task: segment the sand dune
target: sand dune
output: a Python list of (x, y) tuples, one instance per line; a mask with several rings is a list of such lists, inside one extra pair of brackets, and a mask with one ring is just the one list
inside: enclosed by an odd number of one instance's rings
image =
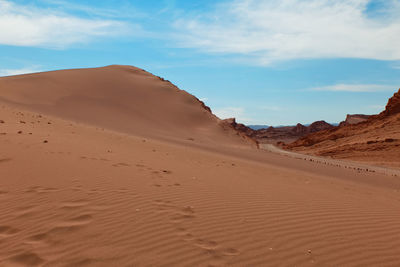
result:
[(113, 65), (101, 68), (65, 70), (14, 76), (0, 78), (1, 100), (24, 108), (43, 113), (69, 119), (123, 132), (148, 137), (154, 137), (186, 143), (193, 142), (205, 145), (212, 143), (227, 144), (238, 144), (237, 136), (229, 137), (238, 133), (229, 128), (224, 129), (218, 126), (220, 120), (210, 112), (208, 108), (201, 101), (167, 81), (151, 74), (141, 69), (130, 66)]
[[(0, 79), (0, 94), (3, 100), (0, 108), (0, 266), (396, 266), (400, 265), (399, 236), (400, 184), (399, 177), (330, 166), (255, 149), (231, 131), (221, 129), (217, 118), (203, 111), (203, 106), (187, 93), (171, 90), (169, 94), (179, 94), (181, 98), (167, 96), (181, 104), (179, 109), (161, 103), (162, 110), (170, 110), (174, 115), (163, 114), (152, 101), (160, 101), (155, 92), (141, 107), (152, 106), (154, 123), (141, 118), (117, 117), (131, 108), (118, 109), (119, 101), (125, 101), (123, 95), (115, 96), (115, 105), (102, 106), (105, 96), (98, 96), (94, 88), (86, 88), (88, 95), (66, 85), (55, 94), (52, 90), (58, 83), (40, 77), (47, 74), (18, 76)], [(188, 134), (195, 134), (200, 141), (177, 142)], [(95, 116), (98, 110), (112, 115), (113, 121)], [(19, 82), (10, 80), (30, 78), (29, 91)], [(201, 131), (190, 117), (196, 117), (206, 130)], [(92, 80), (100, 79), (98, 71), (111, 71), (107, 69), (94, 70)], [(40, 85), (51, 83), (46, 90), (34, 86), (36, 78)], [(130, 124), (136, 121), (146, 129), (136, 129)], [(125, 92), (110, 83), (108, 87), (120, 93)], [(164, 82), (155, 80), (150, 76), (150, 80), (164, 86)], [(168, 122), (166, 126), (158, 123), (161, 118)], [(186, 105), (192, 114), (186, 119)], [(14, 92), (7, 87), (12, 84), (17, 88)], [(173, 115), (183, 119), (174, 121)], [(88, 114), (79, 114), (87, 109)]]

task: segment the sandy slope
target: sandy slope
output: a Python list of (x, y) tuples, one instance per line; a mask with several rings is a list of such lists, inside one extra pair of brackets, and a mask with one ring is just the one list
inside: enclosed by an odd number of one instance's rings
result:
[(165, 80), (136, 67), (128, 66), (113, 65), (100, 68), (64, 70), (7, 77), (0, 78), (0, 100), (20, 107), (82, 122), (126, 133), (184, 143), (188, 141), (203, 145), (218, 144), (239, 145), (238, 139), (234, 131), (216, 126), (220, 120), (207, 110), (203, 103), (196, 98)]
[[(238, 266), (398, 266), (400, 262), (400, 229), (398, 225), (400, 218), (400, 182), (398, 177), (329, 166), (249, 148), (237, 137), (229, 135), (225, 144), (198, 145), (195, 141), (175, 142), (186, 135), (185, 131), (175, 130), (173, 142), (154, 138), (145, 138), (129, 133), (92, 126), (86, 123), (72, 121), (69, 113), (54, 114), (64, 119), (2, 103), (0, 107), (0, 181), (0, 266), (24, 265), (33, 266)], [(227, 133), (214, 129), (210, 121), (208, 134), (221, 138)]]

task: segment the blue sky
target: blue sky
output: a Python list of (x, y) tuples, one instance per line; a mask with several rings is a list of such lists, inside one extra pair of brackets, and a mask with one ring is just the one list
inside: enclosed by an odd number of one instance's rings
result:
[(17, 1), (0, 0), (0, 76), (68, 68), (96, 67), (114, 64), (124, 64), (136, 66), (163, 77), (203, 100), (220, 117), (235, 117), (241, 122), (248, 124), (287, 125), (299, 122), (308, 123), (321, 119), (331, 122), (339, 122), (349, 113), (375, 114), (381, 111), (389, 98), (400, 86), (400, 0), (233, 0), (229, 1), (141, 0), (66, 1), (62, 0)]

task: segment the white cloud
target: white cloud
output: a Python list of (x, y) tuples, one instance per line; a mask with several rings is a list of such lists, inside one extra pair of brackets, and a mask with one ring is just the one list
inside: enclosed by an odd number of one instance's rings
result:
[(66, 0), (42, 0), (42, 2), (58, 7), (62, 7), (63, 10), (68, 10), (82, 12), (88, 14), (92, 16), (104, 17), (113, 18), (130, 18), (134, 17), (136, 18), (141, 17), (139, 18), (147, 17), (149, 14), (142, 13), (128, 2), (122, 2), (118, 3), (118, 6), (113, 6), (118, 8), (101, 7), (94, 5), (88, 6), (90, 5), (81, 4)]
[(0, 76), (9, 76), (23, 74), (38, 72), (41, 71), (37, 68), (22, 68), (18, 69), (0, 69)]
[(225, 107), (221, 108), (217, 108), (213, 110), (213, 113), (217, 116), (222, 119), (233, 118), (238, 118), (242, 116), (244, 112), (244, 108), (236, 107)]
[(396, 86), (383, 85), (373, 84), (338, 84), (334, 85), (312, 88), (309, 90), (316, 91), (325, 91), (344, 92), (376, 92), (389, 91), (393, 91)]
[(383, 5), (375, 15), (367, 12), (368, 5), (372, 0), (256, 0), (236, 0), (219, 6), (209, 14), (191, 15), (174, 22), (178, 31), (177, 40), (182, 47), (197, 48), (204, 52), (246, 55), (259, 64), (269, 64), (275, 61), (297, 59), (328, 58), (362, 58), (384, 60), (400, 60), (400, 16), (400, 2), (395, 0), (382, 1)]
[(368, 108), (373, 110), (376, 111), (381, 111), (385, 109), (385, 106), (383, 105), (371, 105), (369, 106), (368, 107)]
[(102, 19), (90, 19), (82, 18), (69, 14), (58, 11), (46, 9), (42, 9), (31, 6), (20, 5), (4, 0), (0, 0), (0, 44), (7, 45), (44, 47), (55, 48), (62, 48), (67, 47), (73, 44), (85, 43), (97, 38), (116, 36), (129, 32), (129, 26), (122, 22), (114, 20)]
[(240, 107), (223, 107), (221, 108), (217, 108), (213, 109), (213, 113), (218, 117), (222, 119), (232, 118), (236, 118), (236, 121), (247, 124), (255, 123), (255, 121), (248, 117), (244, 108)]

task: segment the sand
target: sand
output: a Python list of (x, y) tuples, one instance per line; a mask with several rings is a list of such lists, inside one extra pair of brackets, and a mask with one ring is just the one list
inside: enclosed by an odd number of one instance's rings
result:
[[(238, 266), (400, 266), (400, 182), (398, 177), (322, 164), (256, 149), (239, 136), (218, 127), (218, 120), (201, 110), (196, 101), (189, 102), (195, 117), (203, 121), (202, 132), (197, 131), (196, 120), (192, 120), (192, 126), (184, 129), (177, 121), (172, 128), (142, 121), (145, 132), (126, 125), (124, 119), (93, 121), (86, 115), (72, 116), (69, 109), (43, 108), (54, 100), (49, 98), (39, 105), (29, 98), (7, 92), (0, 86), (2, 98), (0, 109), (0, 266)], [(173, 119), (165, 113), (163, 119), (172, 123)], [(158, 117), (162, 110), (155, 107), (153, 111)], [(99, 112), (96, 117), (102, 118), (106, 115)]]

